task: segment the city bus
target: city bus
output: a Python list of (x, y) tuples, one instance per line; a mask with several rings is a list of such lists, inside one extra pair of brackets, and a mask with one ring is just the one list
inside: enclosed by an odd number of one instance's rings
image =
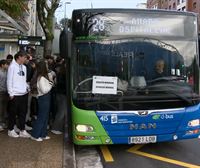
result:
[(199, 74), (198, 39), (198, 28), (197, 15), (193, 13), (176, 11), (154, 10), (128, 9), (80, 9), (72, 11), (72, 19), (71, 36), (68, 35), (67, 42), (61, 42), (61, 46), (65, 49), (68, 61), (68, 80), (70, 83), (70, 88), (68, 88), (68, 97), (69, 101), (73, 142), (78, 145), (119, 144), (142, 144), (169, 141), (175, 141), (185, 139), (198, 138), (200, 133)]

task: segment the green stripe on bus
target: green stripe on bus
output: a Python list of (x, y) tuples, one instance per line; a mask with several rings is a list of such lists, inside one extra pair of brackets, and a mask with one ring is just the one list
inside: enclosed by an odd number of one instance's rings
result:
[[(106, 132), (98, 118), (95, 112), (96, 111), (88, 110), (83, 110), (78, 108), (74, 105), (72, 105), (72, 118), (73, 136), (73, 140), (75, 144), (80, 145), (88, 145), (101, 144), (113, 144), (113, 142), (112, 141)], [(93, 126), (94, 130), (93, 132), (78, 132), (75, 128), (77, 124), (83, 124), (91, 126)], [(77, 139), (77, 136), (83, 136), (94, 137), (94, 139), (90, 140), (81, 140)], [(108, 141), (109, 139), (111, 140), (109, 141)], [(106, 143), (106, 139), (107, 141), (107, 143)]]

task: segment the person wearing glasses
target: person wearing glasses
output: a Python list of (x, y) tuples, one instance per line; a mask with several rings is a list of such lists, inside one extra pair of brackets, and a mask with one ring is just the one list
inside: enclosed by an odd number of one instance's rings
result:
[[(15, 55), (13, 60), (10, 65), (8, 69), (7, 78), (7, 88), (9, 96), (8, 115), (8, 136), (16, 138), (19, 137), (29, 138), (30, 134), (25, 130), (25, 122), (27, 110), (28, 96), (29, 87), (26, 80), (27, 73), (26, 66), (22, 65), (25, 63), (27, 54), (23, 51), (18, 51)], [(19, 134), (14, 130), (14, 126), (16, 123), (16, 116), (18, 116), (19, 123), (18, 127), (20, 130)]]

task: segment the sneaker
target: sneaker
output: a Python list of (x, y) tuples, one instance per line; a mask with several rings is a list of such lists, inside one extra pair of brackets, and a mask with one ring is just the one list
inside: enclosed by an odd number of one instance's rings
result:
[(8, 131), (8, 136), (15, 138), (18, 138), (20, 136), (15, 132), (14, 128), (13, 130), (9, 131), (11, 130)]
[(35, 138), (31, 136), (31, 139), (36, 141), (39, 142), (43, 141), (43, 139), (39, 137), (40, 138)]
[(32, 136), (25, 130), (21, 131), (20, 130), (19, 136), (25, 138), (30, 138)]
[(61, 131), (51, 130), (51, 132), (57, 135), (59, 135), (63, 133)]
[(20, 130), (15, 124), (14, 129), (17, 134), (18, 132), (19, 134)]
[(0, 125), (0, 131), (3, 131), (4, 130), (3, 126)]
[(29, 131), (32, 130), (32, 127), (31, 127), (26, 124), (25, 126), (25, 130)]
[(44, 140), (49, 140), (51, 138), (48, 136), (44, 137), (41, 138)]

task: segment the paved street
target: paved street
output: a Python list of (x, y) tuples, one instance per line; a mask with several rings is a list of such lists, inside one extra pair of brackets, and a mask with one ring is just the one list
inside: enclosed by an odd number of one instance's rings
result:
[(192, 140), (188, 140), (173, 142), (158, 143), (154, 144), (138, 145), (134, 145), (128, 146), (130, 145), (107, 146), (101, 147), (102, 155), (103, 167), (106, 168), (179, 168), (183, 167), (196, 168), (200, 168), (200, 158), (199, 160), (200, 152), (200, 144), (199, 146), (200, 140), (198, 139), (194, 139)]
[(63, 162), (63, 135), (54, 135), (50, 133), (51, 138), (52, 139), (41, 142), (37, 142), (29, 139), (23, 138), (11, 138), (7, 136), (7, 131), (2, 131), (4, 132), (0, 132), (0, 142), (1, 140), (0, 147), (0, 168), (62, 168)]
[(76, 156), (76, 167), (79, 168), (103, 168), (102, 162), (98, 148), (100, 147), (98, 146), (75, 146)]
[[(179, 168), (183, 167), (194, 168), (200, 168), (200, 150), (199, 139), (191, 139), (193, 140), (188, 140), (173, 142), (168, 142), (152, 144), (140, 145), (121, 145), (99, 146), (75, 146), (76, 158), (75, 164), (77, 168), (141, 168)], [(51, 139), (43, 142), (36, 142), (29, 139), (21, 138), (14, 139), (7, 136), (7, 131), (0, 132), (0, 137), (1, 141), (0, 146), (1, 151), (0, 154), (0, 168), (63, 168), (63, 136), (50, 134)], [(65, 159), (69, 159), (70, 157), (66, 155)], [(65, 166), (68, 167), (67, 163)]]

